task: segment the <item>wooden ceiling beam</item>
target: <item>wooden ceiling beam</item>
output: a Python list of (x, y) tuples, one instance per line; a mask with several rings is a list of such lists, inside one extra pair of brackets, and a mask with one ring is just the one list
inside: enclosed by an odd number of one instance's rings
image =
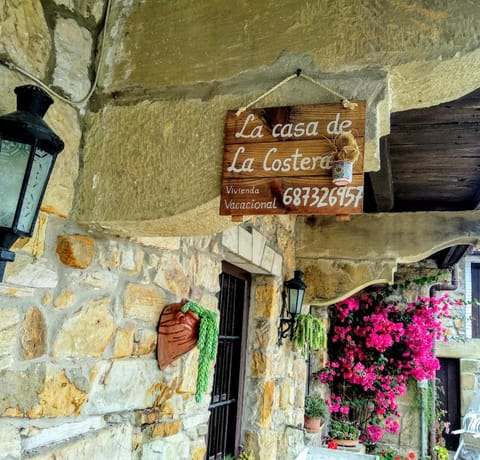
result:
[(475, 210), (480, 210), (480, 187), (477, 187), (477, 188), (473, 196), (471, 208)]

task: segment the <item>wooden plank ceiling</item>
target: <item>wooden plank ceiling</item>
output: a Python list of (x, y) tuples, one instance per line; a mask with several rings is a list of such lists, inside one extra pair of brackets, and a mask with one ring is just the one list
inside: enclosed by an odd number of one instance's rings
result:
[[(457, 100), (432, 107), (399, 112), (391, 114), (391, 134), (381, 140), (381, 171), (365, 175), (365, 189), (364, 212), (460, 211), (480, 209), (480, 89)], [(449, 266), (466, 251), (457, 247), (444, 251)]]

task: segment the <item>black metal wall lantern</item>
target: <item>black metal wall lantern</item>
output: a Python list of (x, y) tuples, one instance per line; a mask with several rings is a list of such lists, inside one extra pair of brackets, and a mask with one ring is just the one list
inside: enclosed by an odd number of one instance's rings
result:
[[(282, 311), (278, 333), (278, 345), (281, 345), (283, 339), (287, 338), (288, 334), (290, 335), (290, 339), (293, 339), (296, 317), (301, 313), (304, 295), (305, 291), (307, 287), (303, 280), (304, 273), (299, 270), (294, 270), (294, 278), (285, 282), (284, 285)], [(288, 317), (286, 317), (286, 313), (288, 313)]]
[(15, 88), (15, 92), (17, 96), (17, 111), (0, 117), (0, 280), (2, 282), (6, 263), (14, 260), (15, 254), (9, 250), (13, 243), (20, 237), (27, 237), (32, 236), (42, 199), (57, 156), (64, 149), (64, 143), (49, 127), (42, 118), (54, 100), (40, 88), (32, 85), (26, 85)]

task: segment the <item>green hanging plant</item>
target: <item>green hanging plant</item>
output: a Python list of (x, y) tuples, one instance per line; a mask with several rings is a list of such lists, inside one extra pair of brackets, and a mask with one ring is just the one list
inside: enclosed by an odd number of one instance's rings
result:
[(327, 347), (327, 331), (324, 322), (309, 313), (307, 314), (300, 314), (297, 318), (294, 332), (293, 343), (300, 348), (303, 356), (305, 357), (309, 348), (312, 350), (316, 350)]
[(197, 402), (201, 402), (202, 394), (207, 391), (210, 371), (210, 362), (216, 360), (219, 331), (217, 323), (217, 314), (204, 308), (193, 301), (188, 301), (182, 308), (182, 312), (186, 313), (189, 309), (200, 318), (199, 331), (197, 346), (199, 350), (198, 369), (195, 398)]

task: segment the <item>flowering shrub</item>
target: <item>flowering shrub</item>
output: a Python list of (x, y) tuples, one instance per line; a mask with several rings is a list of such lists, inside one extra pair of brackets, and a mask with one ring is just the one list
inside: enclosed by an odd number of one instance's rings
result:
[(334, 305), (331, 314), (331, 321), (329, 351), (330, 360), (318, 374), (320, 381), (330, 386), (331, 395), (327, 402), (333, 419), (354, 421), (362, 428), (364, 440), (373, 445), (382, 438), (385, 431), (396, 434), (399, 430), (399, 423), (392, 417), (399, 417), (396, 398), (406, 392), (406, 384), (409, 379), (421, 380), (434, 378), (439, 363), (433, 352), (434, 340), (446, 340), (445, 331), (441, 324), (441, 318), (449, 315), (449, 308), (456, 303), (447, 296), (432, 298), (419, 296), (416, 301), (408, 302), (392, 295), (392, 291), (384, 289), (367, 292), (347, 299)]
[(380, 460), (414, 460), (416, 457), (413, 451), (408, 452), (406, 456), (403, 456), (399, 454), (394, 450), (390, 448), (388, 448), (377, 453), (378, 457), (379, 455)]

